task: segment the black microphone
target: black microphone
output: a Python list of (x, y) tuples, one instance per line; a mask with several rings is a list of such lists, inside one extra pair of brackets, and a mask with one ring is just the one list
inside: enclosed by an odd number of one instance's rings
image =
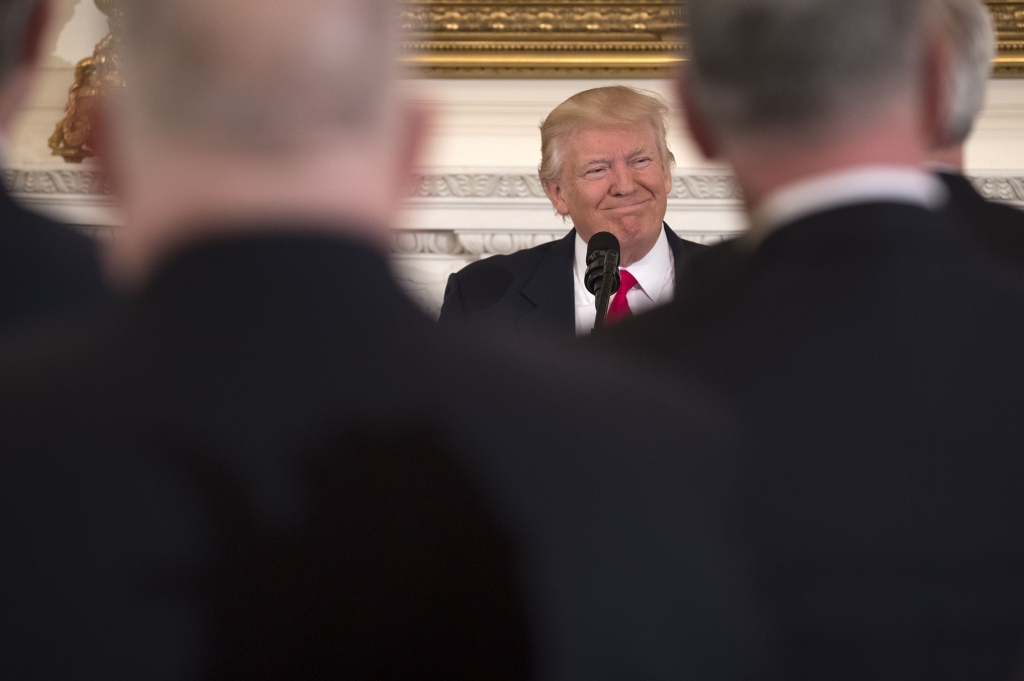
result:
[(601, 232), (594, 235), (588, 243), (587, 260), (587, 268), (585, 276), (585, 287), (596, 297), (597, 315), (594, 328), (595, 330), (604, 328), (612, 295), (619, 289), (620, 283), (619, 265), (620, 257), (620, 246), (618, 240), (612, 233)]

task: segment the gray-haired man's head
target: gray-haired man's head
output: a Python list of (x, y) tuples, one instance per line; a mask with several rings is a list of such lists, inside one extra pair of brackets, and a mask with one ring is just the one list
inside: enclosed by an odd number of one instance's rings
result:
[(974, 124), (984, 105), (986, 88), (992, 69), (992, 62), (996, 54), (996, 35), (991, 13), (982, 0), (934, 0), (934, 18), (936, 30), (947, 38), (950, 48), (948, 109), (943, 142), (945, 146), (956, 146), (964, 143), (972, 131)]
[(362, 134), (388, 118), (393, 87), (394, 51), (392, 2), (378, 0), (135, 0), (126, 4), (128, 29), (127, 79), (136, 114), (161, 134), (198, 139), (255, 153), (287, 153), (316, 143), (323, 134)]
[(761, 136), (766, 135), (801, 135), (822, 127), (871, 114), (918, 85), (926, 28), (924, 20), (927, 0), (689, 0), (690, 89), (706, 117), (721, 135)]

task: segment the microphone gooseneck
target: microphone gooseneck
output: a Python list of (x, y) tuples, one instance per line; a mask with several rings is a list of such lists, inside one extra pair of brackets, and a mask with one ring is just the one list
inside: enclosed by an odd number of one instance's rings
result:
[(620, 246), (616, 237), (606, 231), (593, 235), (588, 244), (587, 267), (584, 283), (588, 291), (596, 296), (597, 313), (594, 329), (596, 330), (604, 328), (612, 295), (618, 291), (620, 284), (619, 264), (620, 258)]

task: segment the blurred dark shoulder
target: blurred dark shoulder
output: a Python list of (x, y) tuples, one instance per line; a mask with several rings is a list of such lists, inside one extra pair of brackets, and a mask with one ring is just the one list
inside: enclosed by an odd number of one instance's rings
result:
[[(691, 256), (680, 274), (674, 301), (593, 336), (583, 344), (612, 353), (619, 358), (634, 357), (657, 363), (669, 359), (676, 363), (685, 353), (686, 344), (716, 324), (740, 299), (751, 272), (753, 250), (739, 236), (700, 249)], [(689, 373), (691, 378), (699, 377), (699, 365), (695, 365)]]
[(16, 204), (6, 193), (0, 192), (0, 330), (10, 329), (18, 324), (57, 314), (67, 314), (103, 302), (108, 294), (101, 273), (94, 241), (69, 227), (24, 209)]
[(959, 222), (992, 253), (1002, 259), (1018, 266), (1024, 266), (1024, 212), (1016, 207), (985, 198), (968, 178), (962, 175), (946, 172), (937, 173), (950, 192), (950, 203), (946, 213)]
[[(382, 256), (358, 244), (332, 239), (277, 236), (205, 244), (168, 262), (143, 293), (104, 318), (57, 326), (6, 351), (0, 378), (0, 406), (10, 416), (0, 428), (6, 499), (0, 499), (0, 515), (31, 534), (47, 522), (120, 548), (95, 558), (139, 566), (161, 545), (187, 565), (210, 566), (211, 555), (303, 587), (278, 569), (276, 540), (291, 541), (282, 528), (304, 527), (312, 547), (331, 546), (329, 524), (311, 524), (341, 511), (335, 503), (361, 492), (350, 467), (368, 463), (360, 475), (386, 499), (412, 477), (467, 505), (490, 517), (497, 543), (474, 556), (501, 555), (502, 535), (511, 540), (528, 610), (546, 643), (537, 666), (595, 680), (647, 673), (651, 678), (676, 679), (690, 671), (721, 670), (714, 678), (733, 678), (753, 662), (730, 643), (751, 638), (752, 627), (727, 525), (734, 428), (727, 411), (708, 392), (678, 376), (667, 382), (653, 369), (586, 348), (579, 350), (448, 332), (431, 323), (397, 288)], [(464, 514), (437, 497), (412, 496), (385, 531), (404, 531), (404, 520), (429, 514), (440, 522), (437, 535), (453, 539), (469, 527), (448, 522)], [(252, 603), (221, 579), (227, 597), (225, 634), (238, 651), (279, 626), (241, 628), (234, 605)], [(84, 559), (53, 535), (51, 544), (38, 543), (37, 565), (75, 566)], [(201, 634), (180, 623), (132, 650)], [(98, 496), (119, 520), (76, 516), (78, 504), (94, 505)], [(53, 604), (69, 612), (89, 612), (87, 582), (78, 595)], [(423, 556), (439, 569), (452, 568), (422, 542)], [(14, 492), (27, 481), (42, 491), (31, 499)], [(366, 498), (366, 528), (381, 519)], [(69, 660), (86, 644), (68, 644), (62, 658)], [(316, 442), (328, 442), (340, 456), (323, 455)], [(395, 457), (373, 468), (371, 452)], [(39, 586), (39, 594), (66, 577), (62, 573)], [(129, 568), (119, 568), (97, 583), (106, 584)], [(271, 656), (288, 647), (257, 645)], [(162, 659), (154, 654), (138, 664), (152, 666)], [(259, 571), (246, 550), (260, 553)], [(217, 500), (238, 500), (225, 510)], [(67, 500), (51, 513), (54, 498)]]

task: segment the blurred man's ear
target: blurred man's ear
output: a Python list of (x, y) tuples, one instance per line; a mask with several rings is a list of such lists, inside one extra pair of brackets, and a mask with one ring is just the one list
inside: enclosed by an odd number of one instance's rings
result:
[(717, 142), (711, 128), (707, 123), (705, 115), (697, 104), (697, 100), (693, 93), (692, 79), (688, 67), (684, 66), (680, 71), (680, 75), (677, 79), (678, 94), (680, 98), (686, 121), (691, 137), (705, 157), (710, 160), (716, 159), (719, 155), (719, 150)]
[(0, 94), (0, 130), (4, 135), (8, 132), (13, 120), (30, 94), (35, 83), (38, 70), (42, 57), (42, 47), (52, 14), (51, 0), (40, 0), (32, 10), (27, 23), (19, 63), (3, 84)]
[(419, 102), (406, 102), (404, 106), (401, 135), (401, 143), (398, 149), (398, 169), (400, 176), (401, 195), (395, 198), (399, 201), (406, 198), (415, 191), (418, 180), (416, 172), (424, 156), (426, 147), (430, 137), (430, 132), (433, 114), (426, 104)]
[(410, 102), (405, 107), (405, 119), (403, 127), (403, 141), (400, 162), (403, 170), (408, 174), (412, 174), (419, 164), (424, 155), (426, 146), (430, 136), (430, 131), (433, 115), (430, 109), (425, 104), (418, 102)]
[(926, 50), (923, 66), (921, 97), (921, 124), (926, 143), (930, 149), (941, 148), (948, 144), (947, 131), (951, 110), (952, 84), (950, 75), (952, 66), (952, 47), (947, 39), (936, 33), (932, 33), (926, 43)]

